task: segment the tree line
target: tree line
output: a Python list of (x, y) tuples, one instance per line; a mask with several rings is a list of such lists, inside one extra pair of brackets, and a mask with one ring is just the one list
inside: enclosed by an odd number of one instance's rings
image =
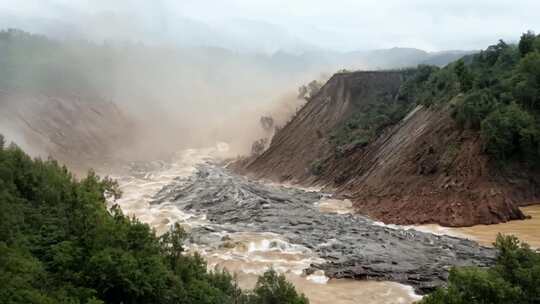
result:
[(271, 270), (260, 277), (253, 291), (246, 291), (239, 289), (232, 275), (225, 271), (218, 270), (209, 272), (205, 261), (198, 254), (188, 255), (183, 252), (183, 242), (187, 235), (180, 225), (173, 226), (170, 231), (159, 237), (150, 227), (136, 219), (125, 216), (117, 206), (107, 210), (106, 197), (119, 197), (121, 193), (116, 182), (108, 178), (101, 178), (91, 171), (84, 179), (77, 179), (63, 166), (52, 160), (32, 159), (14, 144), (7, 146), (0, 135), (0, 303), (38, 303), (42, 304), (65, 303), (166, 303), (229, 304), (269, 304), (276, 303), (304, 304), (309, 302), (303, 295), (298, 294), (292, 284), (286, 281), (285, 277)]
[(531, 31), (523, 34), (518, 44), (508, 44), (502, 40), (477, 54), (467, 56), (443, 68), (432, 66), (419, 66), (414, 77), (410, 78), (402, 87), (403, 94), (417, 103), (429, 106), (451, 105), (454, 117), (461, 128), (478, 130), (485, 142), (485, 151), (501, 163), (512, 161), (524, 161), (533, 166), (539, 166), (540, 159), (540, 36)]
[(420, 304), (527, 304), (540, 303), (540, 253), (534, 251), (525, 243), (519, 241), (516, 237), (499, 235), (494, 244), (499, 251), (496, 263), (493, 267), (485, 269), (474, 267), (455, 268), (450, 271), (448, 286), (437, 290), (423, 299)]

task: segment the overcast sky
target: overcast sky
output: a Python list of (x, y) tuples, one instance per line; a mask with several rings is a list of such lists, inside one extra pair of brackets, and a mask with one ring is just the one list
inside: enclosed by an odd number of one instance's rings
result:
[[(481, 49), (501, 38), (509, 41), (517, 39), (522, 32), (529, 29), (540, 31), (540, 0), (221, 0), (19, 0), (0, 0), (0, 26), (17, 26), (32, 31), (47, 31), (44, 24), (75, 24), (85, 31), (91, 32), (98, 39), (107, 31), (124, 33), (128, 38), (146, 40), (159, 35), (170, 40), (206, 44), (221, 44), (226, 47), (242, 49), (251, 45), (269, 51), (284, 49), (299, 50), (317, 48), (345, 51), (361, 49), (387, 48), (396, 46), (420, 48), (431, 51), (455, 49)], [(101, 20), (109, 20), (115, 15), (116, 21), (101, 27), (95, 24)]]

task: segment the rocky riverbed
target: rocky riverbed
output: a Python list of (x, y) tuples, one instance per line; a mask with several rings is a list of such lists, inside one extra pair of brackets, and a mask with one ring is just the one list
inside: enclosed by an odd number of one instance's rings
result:
[[(296, 188), (255, 182), (231, 172), (222, 166), (211, 161), (197, 164), (193, 174), (173, 179), (152, 197), (150, 205), (172, 204), (183, 211), (204, 217), (208, 224), (194, 226), (191, 230), (191, 243), (216, 248), (224, 248), (234, 245), (228, 234), (239, 233), (273, 233), (279, 235), (287, 242), (312, 251), (320, 258), (305, 268), (306, 275), (322, 269), (329, 278), (349, 278), (363, 280), (378, 280), (393, 281), (413, 286), (417, 293), (425, 293), (444, 283), (452, 266), (476, 265), (483, 266), (493, 263), (495, 251), (468, 240), (402, 229), (390, 228), (359, 215), (322, 213), (316, 205), (325, 195)], [(268, 246), (281, 246), (277, 243)]]

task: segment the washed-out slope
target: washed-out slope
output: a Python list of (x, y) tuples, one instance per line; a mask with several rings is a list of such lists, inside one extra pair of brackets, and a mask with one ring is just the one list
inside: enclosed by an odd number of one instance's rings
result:
[(259, 177), (274, 179), (280, 181), (289, 181), (301, 183), (310, 183), (315, 181), (315, 177), (311, 175), (309, 168), (313, 161), (332, 154), (333, 147), (329, 140), (330, 133), (354, 113), (355, 109), (374, 100), (381, 95), (388, 94), (395, 95), (398, 91), (403, 76), (401, 72), (373, 72), (337, 73), (323, 86), (320, 92), (297, 113), (291, 121), (275, 134), (267, 151), (254, 160), (244, 165), (239, 171), (248, 172)]
[(78, 173), (92, 167), (104, 167), (106, 162), (113, 162), (113, 155), (125, 148), (126, 144), (132, 142), (132, 133), (133, 123), (113, 102), (98, 98), (64, 93), (55, 95), (47, 94), (20, 92), (13, 90), (0, 90), (0, 133), (4, 134), (8, 140), (13, 141), (35, 156), (47, 157), (51, 156), (68, 165)]
[[(402, 72), (382, 72), (360, 72), (337, 74), (332, 77), (317, 96), (308, 102), (290, 122), (276, 134), (268, 150), (257, 158), (233, 166), (236, 170), (256, 177), (308, 185), (318, 185), (352, 200), (358, 211), (385, 222), (404, 224), (435, 223), (451, 226), (467, 226), (477, 224), (491, 224), (524, 217), (518, 206), (534, 200), (538, 197), (538, 188), (527, 167), (518, 165), (501, 171), (484, 153), (482, 140), (477, 132), (463, 131), (452, 120), (450, 106), (430, 109), (417, 107), (399, 123), (386, 129), (367, 146), (348, 150), (343, 156), (337, 154), (329, 138), (333, 130), (346, 120), (363, 103), (372, 102), (374, 97), (386, 94), (396, 97), (404, 75)], [(321, 173), (315, 177), (309, 167), (316, 161), (321, 164)]]

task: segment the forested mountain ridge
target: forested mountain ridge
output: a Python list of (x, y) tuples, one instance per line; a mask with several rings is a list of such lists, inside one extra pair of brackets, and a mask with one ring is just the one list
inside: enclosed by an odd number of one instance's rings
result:
[(237, 164), (237, 170), (257, 177), (310, 185), (324, 185), (327, 190), (352, 200), (358, 211), (384, 221), (401, 224), (432, 223), (454, 226), (467, 226), (481, 223), (488, 224), (524, 218), (518, 206), (536, 202), (540, 195), (537, 165), (539, 141), (537, 105), (540, 91), (540, 38), (530, 32), (523, 35), (519, 45), (511, 45), (502, 41), (477, 54), (467, 56), (443, 68), (423, 65), (414, 70), (338, 73), (303, 107), (291, 121), (275, 135), (269, 148), (258, 157)]

